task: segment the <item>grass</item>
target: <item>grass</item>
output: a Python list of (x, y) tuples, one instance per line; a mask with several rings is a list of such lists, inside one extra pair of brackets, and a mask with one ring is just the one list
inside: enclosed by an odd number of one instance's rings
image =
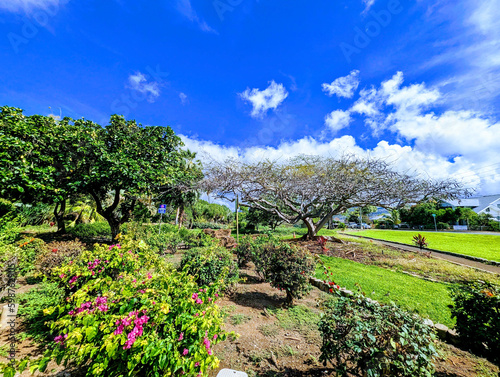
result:
[(428, 247), (433, 249), (447, 251), (472, 256), (494, 261), (500, 262), (500, 236), (484, 234), (468, 234), (445, 232), (427, 232), (411, 231), (377, 230), (370, 230), (356, 231), (356, 235), (365, 236), (383, 240), (392, 241), (413, 245), (412, 237), (419, 233), (426, 237), (429, 244)]
[(451, 263), (445, 260), (433, 258), (429, 258), (421, 253), (401, 251), (397, 249), (389, 248), (366, 239), (356, 238), (343, 235), (339, 235), (338, 237), (353, 244), (355, 244), (364, 251), (375, 254), (376, 258), (365, 258), (362, 263), (376, 265), (396, 270), (409, 272), (424, 277), (446, 282), (459, 283), (457, 282), (480, 280), (489, 282), (500, 285), (500, 275), (485, 272), (468, 267)]
[(312, 342), (318, 339), (319, 336), (318, 325), (320, 318), (320, 313), (312, 310), (304, 305), (298, 305), (285, 309), (267, 309), (270, 313), (276, 316), (278, 326), (286, 330), (297, 330), (308, 342)]
[(235, 314), (231, 316), (229, 320), (232, 325), (239, 325), (247, 322), (251, 320), (252, 318), (246, 315), (242, 314)]
[[(425, 318), (429, 318), (435, 322), (441, 323), (449, 327), (453, 327), (455, 321), (451, 317), (449, 305), (453, 304), (446, 284), (427, 281), (413, 276), (371, 265), (367, 265), (339, 258), (322, 256), (321, 258), (330, 271), (335, 282), (341, 286), (353, 291), (357, 290), (356, 282), (358, 283), (367, 296), (382, 303), (394, 302), (403, 309), (417, 313)], [(318, 266), (316, 273), (317, 278), (324, 280), (325, 276), (323, 266)]]

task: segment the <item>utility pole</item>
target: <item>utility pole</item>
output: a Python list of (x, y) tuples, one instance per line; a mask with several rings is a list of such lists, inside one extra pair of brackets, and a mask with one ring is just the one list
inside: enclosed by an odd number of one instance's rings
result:
[(239, 243), (239, 224), (238, 211), (239, 203), (238, 199), (238, 195), (236, 195), (236, 202), (235, 206), (236, 216), (236, 225), (237, 239), (237, 243)]

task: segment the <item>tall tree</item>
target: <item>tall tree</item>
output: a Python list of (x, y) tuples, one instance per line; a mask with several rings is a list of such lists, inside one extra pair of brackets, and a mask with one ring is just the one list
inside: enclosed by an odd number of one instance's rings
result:
[(95, 201), (98, 213), (106, 219), (110, 226), (113, 239), (120, 231), (120, 226), (130, 219), (133, 210), (141, 195), (154, 194), (158, 195), (162, 187), (171, 186), (178, 182), (184, 181), (186, 177), (185, 160), (194, 158), (193, 153), (181, 149), (183, 143), (170, 127), (151, 126), (143, 127), (132, 120), (126, 121), (123, 116), (113, 115), (108, 126), (100, 129), (88, 146), (88, 158), (83, 164), (85, 171), (82, 177), (81, 186), (84, 191), (90, 194)]
[(418, 179), (406, 174), (399, 173), (391, 169), (390, 165), (381, 160), (360, 158), (352, 156), (344, 156), (340, 158), (328, 158), (316, 156), (300, 156), (283, 162), (273, 161), (262, 161), (251, 163), (245, 163), (239, 160), (231, 159), (221, 163), (211, 162), (207, 167), (205, 172), (204, 189), (228, 200), (234, 200), (236, 194), (240, 196), (242, 205), (270, 212), (280, 217), (284, 222), (295, 223), (302, 220), (308, 228), (307, 238), (313, 238), (334, 215), (344, 212), (349, 208), (373, 205), (388, 208), (399, 208), (408, 203), (415, 203), (432, 197), (443, 198), (453, 198), (468, 193), (457, 182), (450, 180), (434, 181)]

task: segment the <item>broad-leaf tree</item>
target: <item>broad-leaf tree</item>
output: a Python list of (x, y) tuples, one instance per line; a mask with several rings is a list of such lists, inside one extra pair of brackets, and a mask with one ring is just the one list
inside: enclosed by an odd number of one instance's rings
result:
[(141, 196), (149, 194), (159, 194), (161, 187), (170, 186), (178, 182), (185, 181), (185, 160), (193, 159), (193, 153), (181, 149), (183, 143), (170, 127), (151, 126), (143, 127), (132, 120), (128, 121), (121, 116), (113, 115), (108, 126), (99, 130), (96, 136), (88, 147), (87, 159), (83, 165), (86, 171), (82, 176), (81, 188), (90, 195), (95, 201), (98, 213), (108, 221), (114, 239), (120, 231), (120, 226), (129, 220), (136, 204)]
[(63, 218), (66, 205), (66, 200), (77, 193), (79, 189), (78, 173), (79, 150), (87, 143), (84, 130), (95, 133), (96, 125), (92, 124), (89, 130), (89, 124), (76, 124), (69, 117), (59, 122), (50, 117), (38, 115), (24, 116), (21, 109), (9, 107), (2, 107), (0, 113), (0, 191), (2, 196), (30, 204), (37, 202), (55, 204), (54, 213), (58, 226), (58, 232), (64, 232), (65, 228)]
[(334, 215), (345, 212), (349, 208), (373, 205), (388, 208), (399, 208), (408, 203), (414, 203), (431, 198), (454, 198), (468, 193), (459, 184), (451, 180), (434, 181), (421, 179), (394, 171), (391, 166), (382, 160), (344, 156), (339, 158), (312, 156), (301, 156), (285, 161), (262, 161), (247, 163), (234, 159), (210, 163), (206, 169), (203, 189), (228, 200), (233, 200), (238, 194), (242, 205), (272, 213), (280, 217), (283, 221), (291, 224), (303, 221), (308, 229), (307, 239), (314, 237)]

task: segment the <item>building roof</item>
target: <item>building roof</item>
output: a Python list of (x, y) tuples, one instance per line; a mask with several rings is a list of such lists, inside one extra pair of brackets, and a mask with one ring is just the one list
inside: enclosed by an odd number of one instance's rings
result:
[(481, 212), (495, 202), (500, 201), (500, 195), (487, 195), (489, 196), (484, 196), (473, 198), (450, 200), (444, 201), (444, 203), (448, 204), (453, 207), (471, 207), (477, 213)]

